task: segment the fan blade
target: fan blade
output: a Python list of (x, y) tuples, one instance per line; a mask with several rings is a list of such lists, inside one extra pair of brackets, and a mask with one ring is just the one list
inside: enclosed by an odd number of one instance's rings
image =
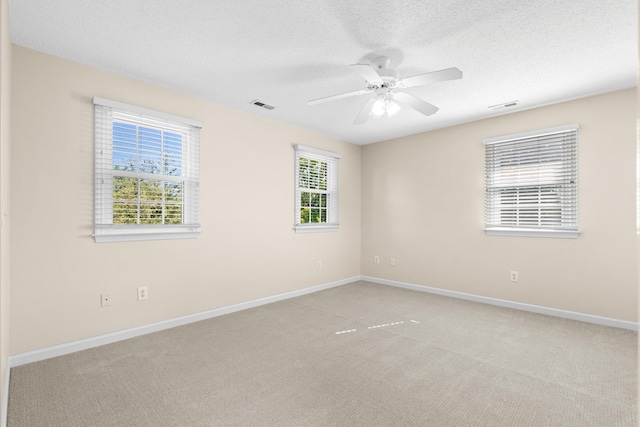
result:
[(352, 70), (361, 76), (366, 80), (371, 83), (378, 83), (380, 84), (384, 82), (380, 75), (376, 72), (374, 68), (367, 64), (353, 64), (349, 66), (353, 69)]
[(439, 108), (422, 100), (418, 98), (413, 95), (403, 92), (396, 92), (393, 97), (395, 101), (401, 104), (409, 107), (417, 111), (426, 116), (434, 114), (439, 110)]
[(354, 121), (354, 124), (364, 124), (367, 120), (374, 104), (377, 98), (373, 97), (367, 101)]
[(349, 97), (356, 96), (371, 92), (372, 90), (364, 89), (362, 90), (345, 93), (317, 99), (311, 100), (306, 103), (309, 105), (314, 105), (326, 102), (332, 101)]
[(462, 78), (462, 71), (454, 67), (441, 70), (408, 77), (397, 82), (397, 86), (406, 88), (413, 87), (430, 83), (459, 79)]

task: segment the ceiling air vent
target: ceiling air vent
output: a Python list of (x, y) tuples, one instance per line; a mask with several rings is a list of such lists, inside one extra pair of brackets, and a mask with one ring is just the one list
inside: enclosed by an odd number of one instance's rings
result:
[(256, 99), (250, 103), (256, 106), (270, 110), (276, 109), (275, 108), (275, 107), (264, 103)]
[(515, 101), (511, 101), (504, 103), (498, 104), (490, 106), (487, 108), (494, 110), (498, 110), (512, 107), (517, 106), (518, 100), (513, 100)]

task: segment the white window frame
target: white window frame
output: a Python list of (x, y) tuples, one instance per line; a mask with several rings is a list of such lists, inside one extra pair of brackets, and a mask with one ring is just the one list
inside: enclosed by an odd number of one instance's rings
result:
[[(300, 144), (294, 145), (295, 159), (295, 196), (294, 229), (296, 233), (315, 232), (324, 232), (337, 231), (339, 227), (338, 214), (338, 161), (341, 156), (336, 153)], [(300, 159), (302, 158), (319, 161), (327, 164), (327, 181), (326, 190), (317, 190), (299, 186), (301, 182), (300, 175)], [(306, 223), (301, 222), (302, 196), (302, 192), (307, 192), (318, 193), (326, 195), (327, 204), (326, 209), (326, 222)]]
[[(202, 124), (197, 121), (94, 96), (93, 100), (95, 119), (94, 125), (95, 159), (94, 197), (95, 207), (95, 225), (93, 237), (97, 243), (108, 242), (197, 238), (201, 230), (199, 221), (199, 134)], [(177, 176), (132, 172), (114, 171), (113, 162), (113, 120), (121, 120), (134, 124), (157, 129), (168, 130), (182, 135), (182, 176)], [(182, 224), (113, 224), (113, 184), (115, 175), (130, 176), (136, 178), (158, 179), (183, 183), (183, 197)]]
[(578, 123), (551, 128), (485, 139), (483, 141), (485, 148), (485, 232), (489, 235), (570, 238), (577, 238), (579, 234), (578, 219)]

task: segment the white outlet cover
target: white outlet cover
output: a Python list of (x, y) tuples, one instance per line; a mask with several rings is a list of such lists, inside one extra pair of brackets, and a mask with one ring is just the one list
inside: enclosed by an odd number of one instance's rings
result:
[(109, 294), (101, 294), (101, 307), (111, 306), (111, 299)]

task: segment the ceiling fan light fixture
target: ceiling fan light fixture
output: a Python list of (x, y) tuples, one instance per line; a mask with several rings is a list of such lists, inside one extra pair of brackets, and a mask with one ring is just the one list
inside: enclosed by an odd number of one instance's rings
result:
[(384, 115), (387, 110), (386, 106), (386, 102), (385, 98), (381, 97), (376, 100), (371, 109), (371, 115), (374, 117), (378, 117), (378, 118)]
[(400, 111), (400, 107), (393, 99), (391, 94), (387, 93), (386, 95), (379, 95), (373, 105), (371, 109), (371, 117), (379, 118), (386, 114), (388, 117), (392, 117)]
[(400, 107), (394, 100), (389, 97), (386, 102), (386, 112), (389, 117), (392, 117), (400, 111)]

